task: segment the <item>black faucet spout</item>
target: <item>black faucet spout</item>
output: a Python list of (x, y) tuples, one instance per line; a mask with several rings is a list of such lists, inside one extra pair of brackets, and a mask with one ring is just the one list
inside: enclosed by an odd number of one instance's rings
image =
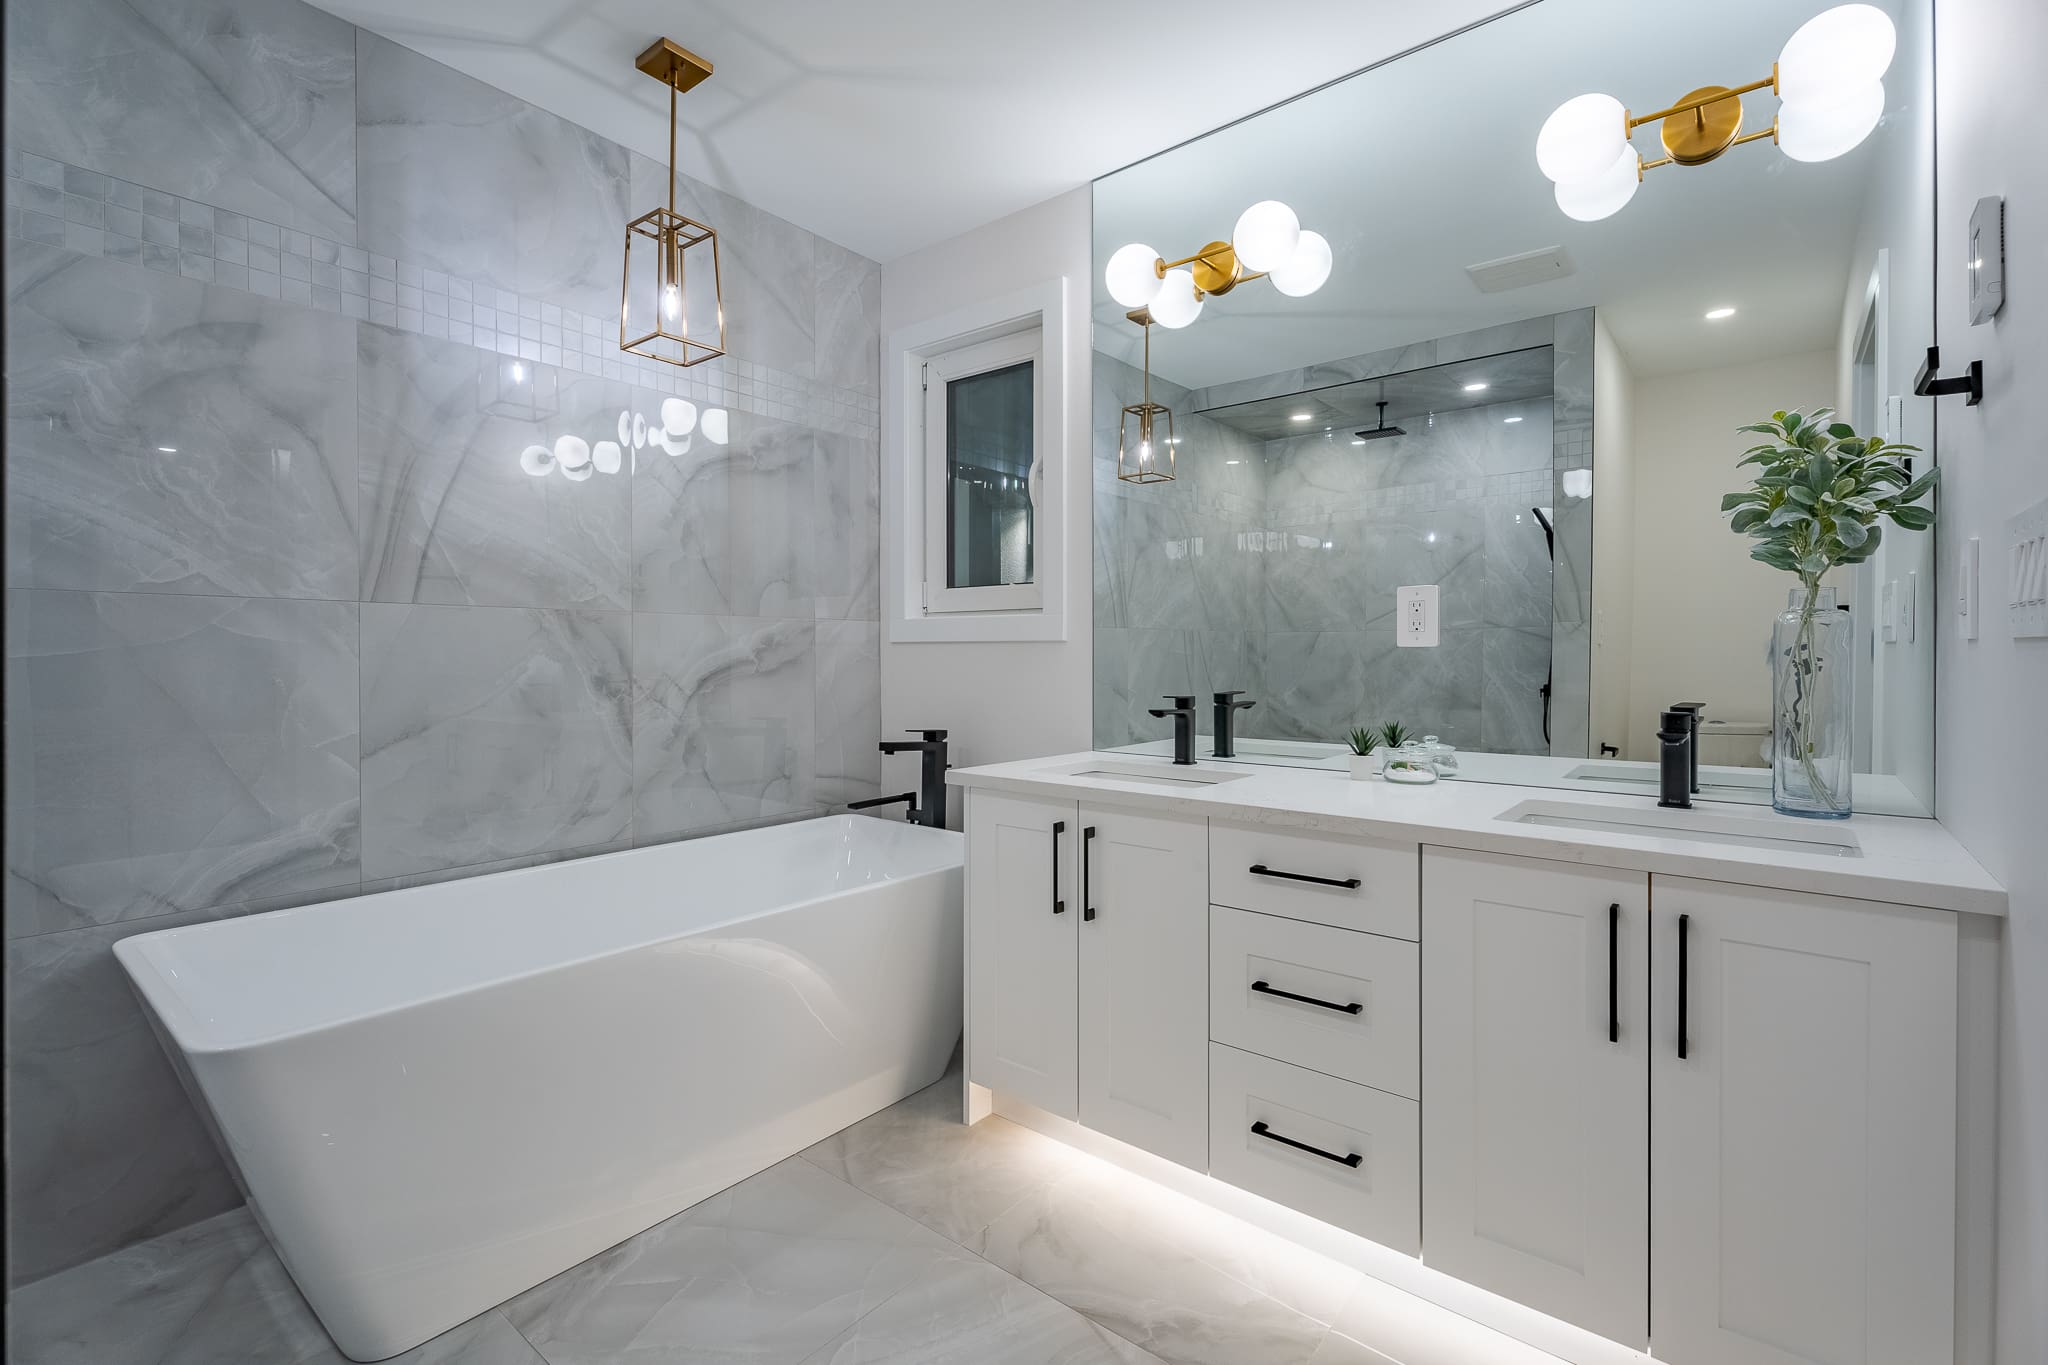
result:
[(1695, 790), (1694, 779), (1696, 713), (1679, 708), (1662, 711), (1657, 736), (1659, 743), (1659, 806), (1684, 809), (1692, 806), (1691, 793)]
[[(878, 746), (881, 753), (888, 755), (917, 751), (922, 757), (920, 789), (906, 817), (912, 822), (935, 828), (947, 828), (947, 797), (945, 774), (949, 765), (947, 759), (947, 731), (942, 729), (908, 730), (921, 738), (904, 741), (881, 741)], [(851, 809), (909, 799), (910, 794), (850, 805)]]
[(1150, 709), (1149, 714), (1156, 718), (1172, 717), (1174, 724), (1174, 764), (1185, 766), (1194, 766), (1194, 742), (1195, 696), (1169, 696), (1165, 699), (1175, 704), (1169, 709)]
[(1243, 695), (1241, 689), (1214, 692), (1213, 755), (1219, 758), (1235, 758), (1234, 737), (1234, 712), (1255, 706), (1257, 702), (1246, 700), (1235, 700)]

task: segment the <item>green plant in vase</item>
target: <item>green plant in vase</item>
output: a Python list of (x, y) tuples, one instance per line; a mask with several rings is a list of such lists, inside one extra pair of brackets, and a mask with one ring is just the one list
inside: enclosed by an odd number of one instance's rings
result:
[(1745, 452), (1737, 468), (1757, 466), (1750, 488), (1725, 495), (1721, 507), (1733, 530), (1754, 540), (1749, 557), (1797, 576), (1801, 588), (1774, 637), (1773, 806), (1788, 814), (1844, 817), (1850, 812), (1848, 727), (1852, 705), (1851, 624), (1833, 609), (1833, 590), (1820, 587), (1830, 571), (1868, 560), (1881, 544), (1883, 520), (1906, 530), (1924, 530), (1934, 523), (1934, 511), (1916, 503), (1936, 484), (1936, 469), (1914, 478), (1910, 458), (1918, 448), (1860, 435), (1826, 408), (1809, 413), (1778, 411), (1768, 421), (1738, 428), (1766, 438)]
[(1346, 737), (1353, 754), (1360, 757), (1369, 756), (1380, 744), (1380, 732), (1374, 728), (1353, 728)]
[(1414, 737), (1411, 732), (1399, 722), (1387, 722), (1380, 729), (1380, 745), (1388, 749), (1397, 749)]

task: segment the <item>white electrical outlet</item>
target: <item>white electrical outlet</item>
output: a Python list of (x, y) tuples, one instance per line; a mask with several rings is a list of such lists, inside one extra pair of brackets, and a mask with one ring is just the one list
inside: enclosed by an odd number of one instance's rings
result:
[(1397, 587), (1397, 646), (1405, 648), (1437, 647), (1439, 643), (1439, 586), (1434, 584)]
[(1957, 607), (1961, 639), (1970, 640), (1978, 639), (1979, 619), (1982, 613), (1979, 598), (1979, 539), (1971, 536), (1962, 547), (1958, 569), (1958, 592)]

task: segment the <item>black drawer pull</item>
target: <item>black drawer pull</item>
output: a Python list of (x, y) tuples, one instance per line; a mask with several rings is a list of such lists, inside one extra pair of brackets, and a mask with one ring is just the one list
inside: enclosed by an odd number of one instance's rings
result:
[(1090, 858), (1090, 850), (1097, 833), (1096, 827), (1088, 826), (1083, 829), (1081, 853), (1080, 897), (1083, 903), (1082, 920), (1093, 922), (1098, 912), (1091, 902), (1092, 892), (1092, 880)]
[(1066, 830), (1065, 821), (1056, 821), (1052, 827), (1051, 853), (1053, 898), (1052, 912), (1055, 916), (1064, 913), (1066, 908), (1064, 901), (1059, 894), (1060, 887), (1059, 866), (1059, 848), (1060, 838)]
[(1259, 980), (1251, 984), (1252, 991), (1352, 1015), (1359, 1015), (1364, 1008), (1361, 1002), (1341, 1004), (1272, 987), (1267, 981)]
[(1323, 1149), (1272, 1132), (1264, 1121), (1257, 1121), (1251, 1127), (1250, 1132), (1264, 1138), (1354, 1169), (1362, 1163), (1362, 1154), (1352, 1153), (1341, 1156)]
[(1248, 868), (1249, 874), (1351, 890), (1358, 890), (1363, 883), (1356, 877), (1338, 879), (1274, 870), (1262, 864), (1254, 864)]
[(1609, 1007), (1608, 1036), (1610, 1043), (1617, 1043), (1619, 1039), (1618, 954), (1618, 929), (1620, 908), (1618, 902), (1610, 904), (1609, 917), (1609, 951), (1608, 955), (1609, 977), (1608, 1003)]
[(1680, 1060), (1688, 1058), (1688, 1000), (1689, 978), (1688, 944), (1689, 914), (1679, 914), (1677, 924), (1678, 953), (1677, 974), (1677, 1055)]

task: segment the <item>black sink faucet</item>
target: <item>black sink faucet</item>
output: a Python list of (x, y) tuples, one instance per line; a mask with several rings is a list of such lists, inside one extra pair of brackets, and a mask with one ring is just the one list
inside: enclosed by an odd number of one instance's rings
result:
[(1701, 789), (1699, 774), (1699, 730), (1705, 702), (1689, 701), (1673, 704), (1669, 709), (1675, 712), (1687, 712), (1690, 717), (1690, 741), (1688, 747), (1688, 780), (1690, 793), (1697, 795)]
[(1696, 712), (1674, 708), (1662, 711), (1657, 736), (1659, 743), (1659, 807), (1690, 808), (1692, 787), (1691, 775), (1695, 745)]
[(920, 794), (907, 793), (850, 803), (847, 809), (854, 810), (902, 802), (907, 803), (906, 820), (934, 828), (945, 828), (947, 824), (947, 797), (945, 779), (947, 768), (947, 730), (907, 730), (921, 738), (910, 741), (883, 741), (878, 746), (884, 755), (915, 751), (922, 754)]
[(1214, 756), (1220, 758), (1235, 758), (1234, 741), (1234, 711), (1255, 706), (1257, 702), (1234, 700), (1243, 695), (1241, 690), (1217, 691), (1213, 696), (1214, 712)]
[(1194, 729), (1196, 698), (1190, 696), (1169, 696), (1165, 698), (1175, 704), (1169, 709), (1150, 709), (1149, 714), (1156, 718), (1172, 717), (1174, 722), (1174, 764), (1190, 766), (1194, 765)]

